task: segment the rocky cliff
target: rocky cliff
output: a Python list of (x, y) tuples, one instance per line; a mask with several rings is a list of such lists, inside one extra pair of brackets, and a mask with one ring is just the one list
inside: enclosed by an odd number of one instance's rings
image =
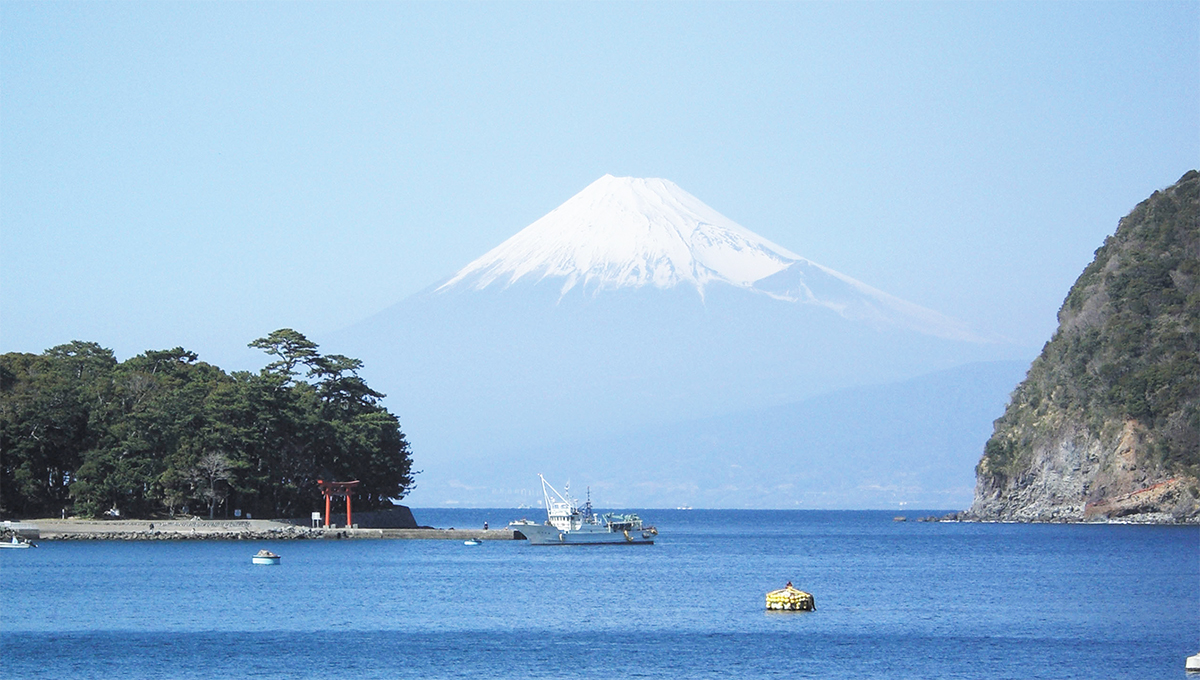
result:
[(1171, 187), (1154, 193), (1123, 219), (1070, 290), (1058, 316), (1060, 326), (1014, 392), (978, 464), (975, 500), (967, 516), (981, 520), (1200, 522), (1200, 173), (1190, 171)]

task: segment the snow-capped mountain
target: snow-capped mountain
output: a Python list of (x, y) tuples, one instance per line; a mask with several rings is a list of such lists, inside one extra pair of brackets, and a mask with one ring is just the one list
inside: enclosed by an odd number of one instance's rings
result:
[(604, 176), (570, 199), (456, 273), (437, 288), (436, 292), (505, 288), (519, 282), (558, 286), (560, 298), (577, 288), (589, 295), (624, 288), (693, 288), (702, 299), (708, 286), (722, 283), (784, 301), (824, 306), (847, 318), (894, 325), (945, 338), (979, 340), (963, 323), (896, 297), (791, 252), (726, 217), (667, 179)]
[(733, 222), (666, 179), (617, 178), (607, 174), (540, 219), (467, 266), (439, 288), (446, 289), (464, 285), (475, 289), (511, 284), (523, 279), (562, 279), (562, 294), (579, 285), (588, 291), (652, 285), (658, 288), (670, 288), (686, 283), (702, 294), (706, 284), (717, 281), (744, 287), (784, 269), (800, 257)]
[[(686, 465), (687, 445), (676, 446), (672, 466), (653, 465), (642, 452), (636, 465), (623, 452), (594, 445), (663, 426), (783, 405), (858, 386), (899, 381), (977, 361), (1015, 358), (1011, 347), (981, 341), (958, 321), (891, 295), (803, 257), (742, 227), (667, 180), (604, 177), (447, 279), (334, 336), (318, 339), (327, 350), (361, 358), (368, 383), (389, 395), (386, 403), (399, 415), (423, 470), (414, 504), (458, 503), (496, 507), (531, 501), (521, 496), (540, 471), (564, 477), (584, 472), (609, 475), (587, 480), (594, 485), (641, 485), (623, 496), (631, 504), (653, 507), (666, 501), (652, 495), (675, 482), (641, 477)], [(753, 438), (723, 437), (715, 445), (727, 459), (755, 460)], [(762, 430), (779, 452), (807, 446), (804, 441), (787, 441), (786, 426)], [(740, 492), (729, 481), (719, 495), (697, 492), (696, 497), (735, 499)], [(694, 478), (705, 484), (722, 477), (715, 473)], [(837, 469), (876, 465), (865, 459)], [(786, 464), (786, 457), (775, 456), (765, 466)], [(773, 469), (763, 469), (756, 479), (771, 478)]]

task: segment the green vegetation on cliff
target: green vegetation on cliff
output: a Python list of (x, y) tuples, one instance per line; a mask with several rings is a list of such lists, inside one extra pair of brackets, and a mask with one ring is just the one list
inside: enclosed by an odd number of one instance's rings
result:
[[(977, 470), (982, 486), (998, 489), (1020, 483), (1020, 477), (1028, 477), (1038, 446), (1049, 447), (1081, 433), (1102, 445), (1096, 468), (1103, 469), (1117, 441), (1134, 456), (1126, 476), (1149, 483), (1173, 476), (1200, 477), (1200, 173), (1191, 170), (1170, 188), (1156, 192), (1125, 217), (1072, 287), (1059, 313), (1060, 327), (1032, 365), (1025, 381), (1017, 388), (1003, 417), (999, 419)], [(1122, 489), (1096, 484), (1079, 492), (1092, 504)]]
[(362, 362), (344, 356), (318, 354), (316, 345), (294, 330), (283, 329), (250, 343), (278, 359), (258, 373), (227, 373), (181, 348), (146, 352), (118, 364), (112, 352), (92, 342), (72, 342), (37, 354), (16, 353), (0, 354), (0, 509), (5, 515), (56, 516), (62, 511), (93, 517), (115, 508), (124, 516), (147, 517), (178, 512), (183, 507), (210, 514), (236, 508), (262, 518), (303, 516), (323, 503), (315, 481), (323, 475), (337, 480), (361, 479), (355, 505), (369, 511), (403, 496), (412, 485), (410, 450), (396, 418), (377, 402), (383, 395), (369, 388), (357, 374)]

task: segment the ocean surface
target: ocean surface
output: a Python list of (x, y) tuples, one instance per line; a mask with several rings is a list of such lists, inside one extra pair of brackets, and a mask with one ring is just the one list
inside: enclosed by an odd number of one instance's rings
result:
[[(5, 678), (541, 678), (1185, 678), (1184, 659), (1200, 651), (1200, 528), (1123, 525), (1023, 525), (939, 523), (893, 522), (894, 512), (645, 510), (640, 514), (662, 532), (655, 546), (530, 547), (523, 541), (495, 541), (471, 548), (456, 540), (329, 540), (262, 542), (44, 542), (35, 550), (0, 551), (0, 674)], [(419, 523), (442, 527), (497, 527), (538, 510), (414, 510)], [(808, 613), (764, 612), (764, 594), (789, 582), (814, 594), (818, 611)], [(250, 556), (264, 547), (284, 556), (280, 566), (252, 566)]]

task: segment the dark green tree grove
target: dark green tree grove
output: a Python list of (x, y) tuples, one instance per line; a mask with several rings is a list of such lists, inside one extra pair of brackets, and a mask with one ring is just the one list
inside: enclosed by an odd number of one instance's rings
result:
[(71, 504), (70, 489), (85, 452), (96, 446), (98, 432), (91, 422), (92, 413), (105, 407), (112, 375), (117, 363), (111, 351), (92, 343), (75, 342), (53, 348), (40, 355), (11, 353), (0, 356), (0, 507), (9, 512), (25, 515), (58, 510)]
[(384, 395), (369, 388), (357, 374), (362, 362), (339, 355), (321, 356), (315, 344), (293, 329), (281, 329), (251, 343), (277, 359), (258, 373), (236, 372), (230, 375), (181, 348), (146, 352), (118, 364), (110, 351), (92, 343), (74, 342), (37, 355), (14, 353), (0, 355), (0, 511), (11, 516), (56, 515), (61, 511), (93, 517), (114, 509), (126, 516), (145, 517), (175, 514), (187, 505), (211, 514), (238, 508), (257, 517), (299, 517), (322, 504), (316, 479), (361, 480), (356, 506), (366, 510), (388, 505), (392, 499), (402, 498), (413, 485), (410, 449), (396, 417), (379, 404)]

